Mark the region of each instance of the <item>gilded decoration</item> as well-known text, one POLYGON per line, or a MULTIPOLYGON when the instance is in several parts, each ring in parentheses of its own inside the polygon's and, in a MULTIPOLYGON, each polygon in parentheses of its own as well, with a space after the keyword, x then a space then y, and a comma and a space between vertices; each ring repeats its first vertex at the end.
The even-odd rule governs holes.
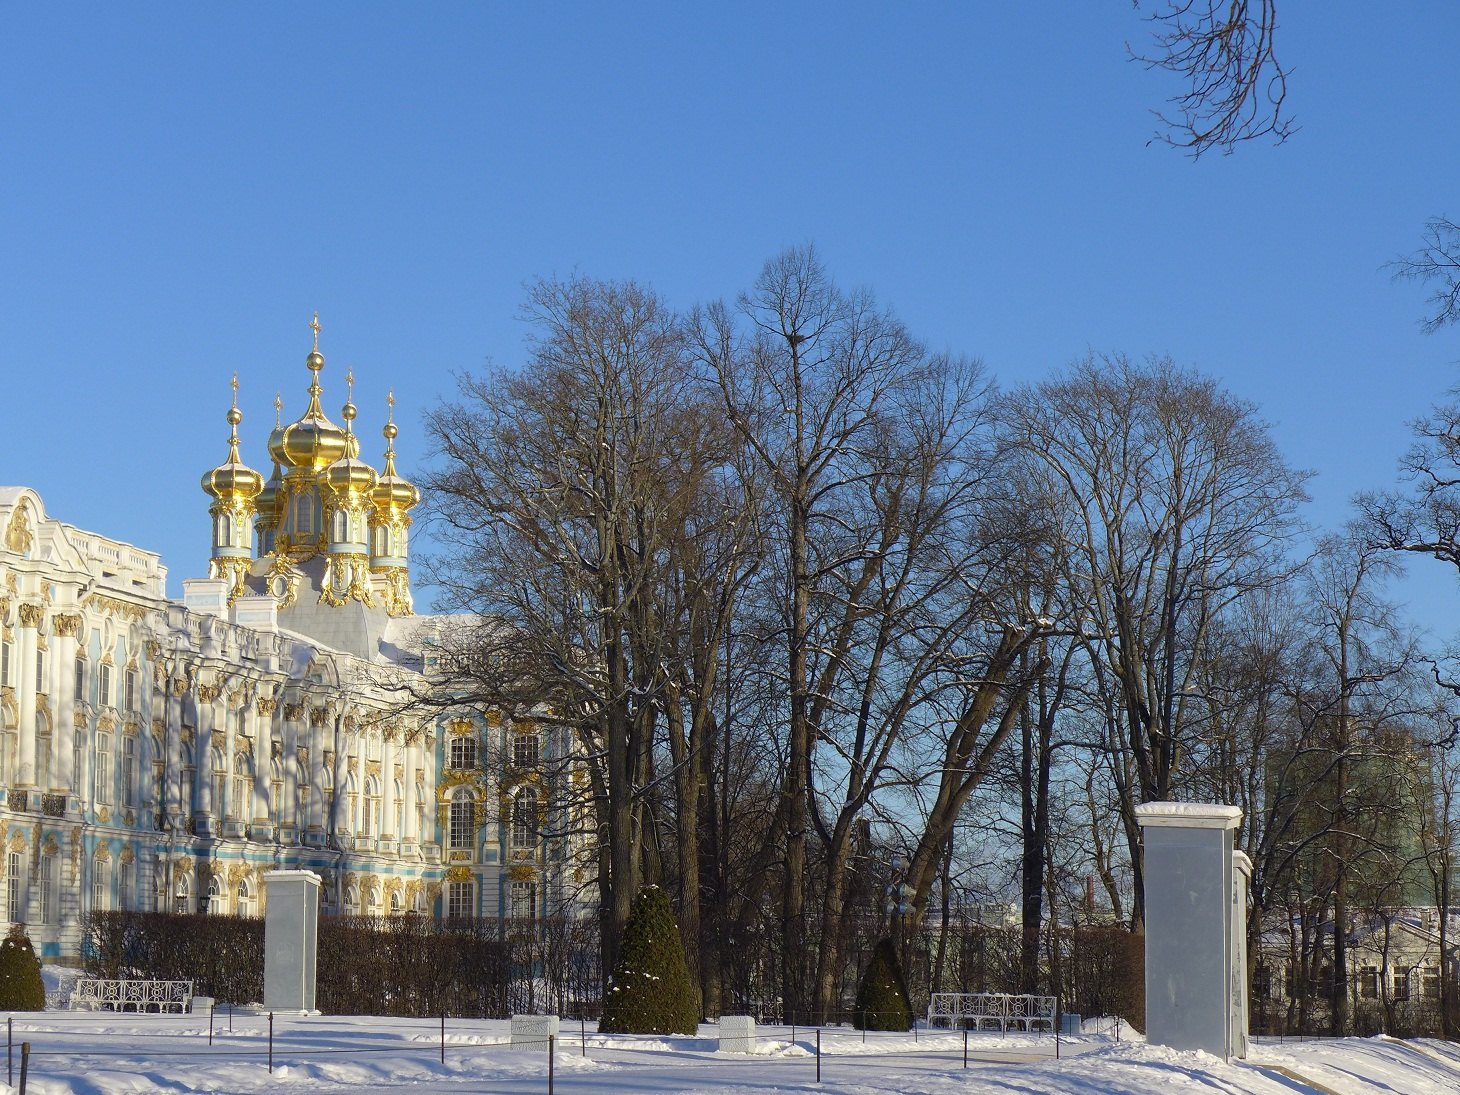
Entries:
POLYGON ((309 760, 309 748, 306 746, 296 746, 296 757, 299 763, 307 767, 309 760))
POLYGON ((410 589, 408 572, 404 568, 394 567, 385 570, 382 574, 384 581, 381 591, 381 600, 388 615, 392 617, 408 617, 413 615, 413 600, 410 589))
POLYGON ((212 746, 222 750, 226 745, 226 731, 215 730, 210 733, 210 738, 212 746))
POLYGON ((148 640, 146 644, 146 651, 149 659, 154 660, 160 658, 162 650, 162 646, 159 640, 148 640))
POLYGON ((213 703, 217 701, 222 691, 221 686, 216 684, 210 684, 200 685, 197 690, 197 696, 200 703, 209 704, 213 703))
POLYGON ((104 862, 111 860, 111 852, 109 846, 105 844, 101 844, 95 849, 94 860, 104 862))
POLYGON ((180 698, 186 695, 188 687, 188 680, 184 677, 177 677, 172 682, 172 690, 174 696, 180 698))
POLYGON ((485 713, 485 720, 488 727, 495 730, 500 727, 502 720, 502 714, 500 710, 496 708, 490 708, 485 713))
POLYGON ((132 810, 125 810, 122 816, 122 820, 124 825, 131 827, 135 825, 135 816, 132 810))
POLYGON ((324 706, 318 706, 310 709, 309 714, 309 721, 312 728, 323 728, 327 723, 329 715, 329 709, 324 706))
POLYGON ((6 532, 6 545, 11 551, 21 555, 27 555, 30 551, 35 538, 29 520, 27 506, 16 506, 6 532))
POLYGON ((510 882, 533 882, 538 880, 539 876, 537 869, 531 866, 521 865, 516 865, 509 868, 508 875, 510 882))
POLYGON ((192 744, 195 739, 195 728, 186 725, 181 727, 179 733, 181 742, 192 744))
POLYGON ((328 555, 321 583, 320 603, 335 607, 340 607, 351 601, 357 601, 368 607, 375 607, 369 583, 369 561, 366 555, 354 553, 328 555))
POLYGON ((448 730, 455 735, 468 735, 473 733, 475 729, 474 725, 470 719, 464 718, 454 718, 448 722, 448 730))
POLYGON ((44 854, 54 856, 59 852, 59 845, 54 834, 50 834, 46 838, 42 846, 42 850, 44 854))
POLYGON ((73 728, 79 730, 85 730, 89 722, 89 718, 85 711, 80 709, 73 710, 73 728))
POLYGON ((106 806, 102 806, 98 811, 98 822, 101 824, 108 824, 111 820, 111 813, 110 808, 106 806))
POLYGON ((277 702, 274 698, 260 696, 257 701, 257 708, 260 715, 266 718, 271 717, 275 711, 277 702))
POLYGON ((18 606, 18 614, 21 627, 26 628, 39 628, 44 618, 44 607, 38 604, 22 603, 18 606))
POLYGON ((472 880, 473 875, 470 867, 464 866, 453 866, 448 869, 445 876, 445 880, 449 882, 466 882, 472 880))
POLYGON ((151 728, 153 734, 160 736, 165 733, 165 724, 161 718, 153 718, 151 728))
POLYGON ((353 714, 347 714, 343 721, 343 726, 346 733, 354 733, 358 725, 357 717, 353 714))
POLYGON ((127 619, 138 623, 146 617, 147 611, 145 607, 102 594, 93 592, 83 600, 83 607, 89 607, 98 612, 127 619))
MULTIPOLYGON (((297 601, 301 578, 299 571, 290 563, 288 536, 281 534, 276 543, 276 552, 274 561, 266 576, 266 587, 281 608, 288 608, 297 601)), ((311 549, 300 558, 306 558, 314 553, 311 549)))
POLYGON ((382 771, 382 762, 378 761, 366 761, 366 771, 367 775, 380 776, 382 771))
POLYGON ((119 856, 119 862, 124 866, 129 866, 135 861, 136 857, 133 847, 128 843, 122 850, 119 856))
POLYGON ((300 721, 304 715, 304 705, 301 703, 290 703, 285 705, 284 716, 287 721, 300 721))
POLYGON ((99 731, 108 732, 114 729, 116 724, 114 717, 109 714, 104 714, 98 719, 97 726, 99 731))
POLYGON ((79 634, 83 618, 78 614, 58 614, 53 619, 54 631, 58 636, 76 639, 79 634))
POLYGON ((471 858, 471 852, 463 850, 455 850, 450 853, 449 858, 451 862, 470 862, 471 858))

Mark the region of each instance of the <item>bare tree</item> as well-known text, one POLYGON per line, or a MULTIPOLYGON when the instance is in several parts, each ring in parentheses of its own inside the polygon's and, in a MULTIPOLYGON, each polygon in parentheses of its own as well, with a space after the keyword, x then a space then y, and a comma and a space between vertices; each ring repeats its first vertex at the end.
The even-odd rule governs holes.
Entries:
POLYGON ((1173 73, 1185 80, 1186 89, 1169 100, 1169 109, 1153 111, 1163 127, 1155 139, 1198 157, 1212 148, 1229 154, 1239 142, 1270 135, 1280 144, 1292 134, 1294 122, 1285 112, 1288 72, 1276 57, 1276 0, 1167 0, 1162 8, 1148 17, 1153 26, 1154 51, 1148 54, 1131 51, 1132 58, 1150 67, 1173 73))
POLYGON ((1171 799, 1192 728, 1187 717, 1197 658, 1208 628, 1225 606, 1276 581, 1285 573, 1284 551, 1297 526, 1295 513, 1306 476, 1287 467, 1254 409, 1215 384, 1164 359, 1137 364, 1124 357, 1090 357, 1057 379, 1012 393, 1006 418, 1011 440, 1025 452, 1033 502, 1058 514, 1066 541, 1060 556, 1074 627, 1088 651, 1095 691, 1104 696, 1115 741, 1111 761, 1135 877, 1134 919, 1140 922, 1143 910, 1136 803, 1171 799))
MULTIPOLYGON (((483 625, 468 632, 453 660, 484 702, 531 703, 575 733, 590 777, 605 969, 612 969, 622 926, 642 881, 660 870, 648 812, 656 735, 670 712, 676 761, 687 767, 706 721, 698 687, 713 688, 714 660, 685 654, 697 637, 715 647, 720 625, 715 617, 739 576, 734 533, 721 537, 707 525, 738 520, 739 508, 715 491, 739 441, 705 405, 710 393, 691 378, 681 322, 655 295, 634 284, 577 280, 539 282, 530 288, 525 313, 536 329, 526 369, 460 377, 460 397, 433 410, 427 421, 439 463, 426 479, 444 551, 431 570, 450 604, 480 615, 483 625)), ((698 848, 684 847, 681 861, 698 862, 698 848)), ((697 791, 698 779, 686 778, 680 788, 697 791)))
POLYGON ((1460 320, 1460 226, 1446 217, 1440 216, 1431 219, 1426 223, 1420 248, 1412 254, 1393 260, 1388 266, 1396 280, 1418 282, 1433 288, 1427 303, 1430 307, 1429 313, 1422 321, 1422 329, 1430 334, 1444 326, 1460 320))

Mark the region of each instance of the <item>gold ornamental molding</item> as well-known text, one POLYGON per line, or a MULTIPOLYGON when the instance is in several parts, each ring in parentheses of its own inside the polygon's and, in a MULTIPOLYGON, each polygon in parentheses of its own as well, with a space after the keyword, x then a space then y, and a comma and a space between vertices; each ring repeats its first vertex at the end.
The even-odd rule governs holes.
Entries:
POLYGON ((304 715, 304 705, 301 703, 290 703, 285 705, 284 714, 286 720, 295 722, 303 720, 304 715))
POLYGON ((317 729, 325 727, 329 716, 329 707, 321 706, 310 708, 309 717, 310 726, 317 729))
POLYGON ((445 876, 446 881, 451 882, 468 882, 472 880, 473 876, 471 868, 466 866, 453 866, 448 869, 445 876))
POLYGON ((78 638, 83 618, 78 614, 59 614, 53 617, 54 630, 57 636, 67 638, 78 638))
POLYGON ((510 867, 508 874, 509 880, 513 882, 533 882, 538 880, 538 872, 535 867, 520 865, 510 867))
POLYGON ((211 684, 199 685, 197 691, 197 696, 200 703, 209 704, 216 702, 221 694, 222 690, 220 685, 215 683, 211 684))
POLYGON ((260 696, 257 701, 257 708, 260 715, 264 717, 271 717, 276 708, 277 702, 274 698, 260 696))
POLYGON ((90 607, 103 614, 117 616, 133 622, 141 621, 147 614, 146 608, 117 598, 98 593, 91 593, 82 601, 83 607, 90 607))
POLYGON ((149 659, 156 660, 161 657, 162 647, 160 641, 154 640, 148 640, 146 643, 146 651, 149 659))
POLYGON ((18 613, 20 624, 23 628, 39 628, 44 618, 44 607, 38 604, 22 603, 18 606, 18 613))

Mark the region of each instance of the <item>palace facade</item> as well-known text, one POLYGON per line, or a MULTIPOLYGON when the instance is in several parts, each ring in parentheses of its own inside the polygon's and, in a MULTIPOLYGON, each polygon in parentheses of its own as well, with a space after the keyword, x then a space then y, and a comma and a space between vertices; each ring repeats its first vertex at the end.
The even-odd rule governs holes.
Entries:
POLYGON ((351 390, 337 426, 324 414, 316 319, 306 410, 296 422, 277 421, 267 444, 273 472, 266 478, 241 460, 237 401, 228 411, 228 459, 202 476, 213 524, 209 577, 185 581, 182 602, 168 599, 159 555, 57 521, 29 487, 0 487, 0 917, 25 923, 40 955, 50 960, 77 961, 87 913, 112 908, 260 915, 266 870, 304 868, 320 873, 325 913, 521 918, 583 910, 586 850, 550 815, 544 773, 567 768, 567 740, 525 715, 454 708, 436 685, 434 645, 453 619, 413 615, 408 534, 419 491, 395 472, 394 421, 388 412, 381 471, 361 459, 351 390))

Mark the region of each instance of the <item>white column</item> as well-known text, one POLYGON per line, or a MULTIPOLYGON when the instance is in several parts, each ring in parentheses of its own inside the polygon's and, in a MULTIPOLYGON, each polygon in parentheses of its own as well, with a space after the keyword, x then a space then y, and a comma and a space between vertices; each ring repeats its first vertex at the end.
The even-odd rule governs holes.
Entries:
POLYGON ((1148 803, 1136 807, 1136 818, 1144 833, 1146 1022, 1147 1042, 1182 1050, 1203 1050, 1227 1060, 1233 1043, 1232 974, 1233 835, 1243 816, 1239 807, 1218 804, 1148 803))
POLYGON ((19 707, 16 784, 21 787, 34 786, 35 772, 36 706, 37 701, 36 678, 36 662, 38 646, 38 630, 43 620, 44 610, 42 605, 21 603, 18 607, 19 628, 17 692, 19 707))
POLYGON ((394 772, 398 749, 393 734, 382 739, 381 780, 382 788, 380 830, 382 836, 388 835, 393 838, 400 839, 402 834, 396 831, 395 816, 395 781, 394 772))
POLYGON ((69 789, 79 795, 82 791, 73 781, 73 749, 75 729, 75 706, 74 685, 66 679, 68 666, 74 672, 78 634, 82 624, 82 616, 75 614, 54 616, 55 650, 52 667, 52 694, 55 699, 56 723, 52 731, 51 783, 54 789, 69 789))
POLYGON ((418 765, 416 745, 406 744, 402 751, 403 761, 403 788, 404 802, 402 839, 417 843, 420 839, 417 822, 416 781, 415 775, 418 765))

